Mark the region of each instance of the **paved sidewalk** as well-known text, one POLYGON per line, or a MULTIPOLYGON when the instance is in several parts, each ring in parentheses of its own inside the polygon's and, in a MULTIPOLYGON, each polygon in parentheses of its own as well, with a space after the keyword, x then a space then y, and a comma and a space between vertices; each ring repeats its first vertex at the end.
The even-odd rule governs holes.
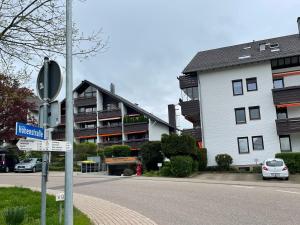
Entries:
MULTIPOLYGON (((89 196, 76 193, 73 193, 74 206, 84 213, 93 221, 94 225, 158 225, 154 221, 134 211, 127 208, 110 202, 99 198, 89 196)), ((48 194, 54 195, 62 191, 47 189, 48 194)), ((40 188, 36 187, 26 187, 36 191, 40 191, 40 188)), ((0 187, 9 187, 15 185, 6 185, 0 184, 0 187)))

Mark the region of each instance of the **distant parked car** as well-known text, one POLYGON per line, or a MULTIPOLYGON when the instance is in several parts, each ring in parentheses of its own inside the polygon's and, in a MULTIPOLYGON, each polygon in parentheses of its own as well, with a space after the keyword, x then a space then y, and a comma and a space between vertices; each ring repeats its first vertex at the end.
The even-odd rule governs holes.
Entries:
POLYGON ((0 150, 0 171, 8 172, 13 171, 16 164, 19 163, 18 157, 10 152, 5 150, 0 150))
POLYGON ((287 167, 282 159, 274 158, 272 159, 268 159, 263 162, 262 167, 262 176, 264 180, 265 180, 269 178, 279 178, 288 180, 289 178, 289 174, 288 167, 287 167))
POLYGON ((34 172, 41 171, 42 169, 42 160, 39 158, 28 158, 21 161, 21 162, 16 165, 15 166, 15 172, 31 172, 36 173, 34 172))

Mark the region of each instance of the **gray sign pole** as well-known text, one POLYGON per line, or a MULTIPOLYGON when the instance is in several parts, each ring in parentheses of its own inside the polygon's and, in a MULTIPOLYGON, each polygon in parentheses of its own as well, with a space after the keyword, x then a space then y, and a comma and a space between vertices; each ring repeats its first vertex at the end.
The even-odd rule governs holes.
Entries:
MULTIPOLYGON (((47 152, 43 152, 42 159, 42 171, 41 190, 41 225, 46 225, 46 188, 47 188, 46 184, 47 180, 48 160, 48 154, 47 152)), ((47 130, 47 125, 48 97, 48 82, 49 76, 48 72, 49 58, 45 57, 44 60, 44 84, 43 89, 44 87, 43 110, 43 128, 47 130)))
POLYGON ((65 156, 65 202, 64 225, 73 225, 73 142, 74 138, 73 129, 74 125, 73 102, 73 86, 72 63, 72 0, 66 0, 66 124, 66 141, 72 144, 71 150, 66 152, 65 156))

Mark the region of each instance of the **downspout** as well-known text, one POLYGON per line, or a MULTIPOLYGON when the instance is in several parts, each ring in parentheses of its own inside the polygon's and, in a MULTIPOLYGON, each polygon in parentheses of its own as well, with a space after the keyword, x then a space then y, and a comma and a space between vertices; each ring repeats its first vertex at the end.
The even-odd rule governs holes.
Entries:
POLYGON ((201 88, 202 90, 201 86, 200 77, 199 73, 197 73, 198 85, 198 91, 199 99, 200 115, 200 119, 201 133, 202 143, 202 147, 205 148, 204 132, 204 128, 203 121, 204 121, 202 109, 202 101, 201 88))

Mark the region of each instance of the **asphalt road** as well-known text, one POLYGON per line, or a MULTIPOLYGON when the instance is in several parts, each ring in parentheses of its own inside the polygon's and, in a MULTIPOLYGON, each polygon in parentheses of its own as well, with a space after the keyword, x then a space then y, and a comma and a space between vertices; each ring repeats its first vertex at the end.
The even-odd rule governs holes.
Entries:
MULTIPOLYGON (((79 175, 74 177, 74 191, 80 193, 101 198, 126 207, 136 211, 148 217, 160 225, 252 225, 256 224, 277 225, 300 225, 300 185, 292 184, 281 182, 234 182, 230 181, 224 182, 217 182, 194 179, 127 178, 123 177, 89 176, 83 176, 79 175)), ((40 187, 40 177, 38 173, 36 174, 0 174, 0 183, 40 187)), ((49 178, 48 188, 59 190, 63 188, 64 179, 61 173, 53 173, 49 178)))

